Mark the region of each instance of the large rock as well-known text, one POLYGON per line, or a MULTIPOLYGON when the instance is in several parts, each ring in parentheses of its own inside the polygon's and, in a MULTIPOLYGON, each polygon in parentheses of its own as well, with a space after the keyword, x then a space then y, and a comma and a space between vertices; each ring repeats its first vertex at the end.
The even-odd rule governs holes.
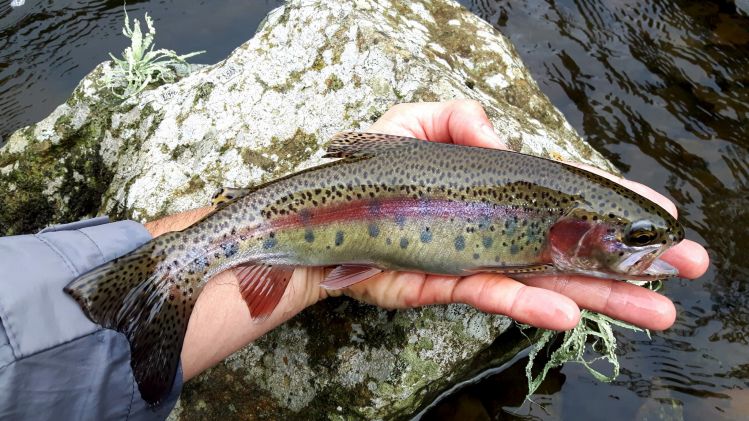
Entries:
MULTIPOLYGON (((211 194, 223 185, 247 186, 321 163, 326 140, 335 132, 349 129, 364 130, 394 103, 469 98, 481 101, 499 133, 513 149, 533 154, 585 162, 611 170, 610 164, 584 143, 536 85, 508 41, 487 24, 450 0, 394 1, 359 0, 350 2, 324 1, 293 1, 272 13, 257 34, 220 63, 199 70, 173 84, 155 87, 121 104, 102 86, 101 76, 108 64, 101 65, 82 81, 70 99, 39 124, 15 132, 0 153, 0 229, 6 233, 28 232, 50 222, 59 222, 99 213, 144 220, 207 204, 211 194)), ((389 313, 340 298, 313 307, 190 383, 172 417, 311 418, 396 418, 415 412, 453 383, 464 379, 485 365, 499 363, 512 356, 514 344, 491 343, 510 325, 506 318, 488 315, 457 305, 389 313)))

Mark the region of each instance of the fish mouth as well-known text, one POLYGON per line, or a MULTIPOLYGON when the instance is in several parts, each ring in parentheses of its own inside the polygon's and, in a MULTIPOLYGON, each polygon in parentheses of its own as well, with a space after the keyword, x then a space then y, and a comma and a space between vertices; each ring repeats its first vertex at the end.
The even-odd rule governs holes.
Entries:
POLYGON ((645 280, 653 280, 674 277, 679 274, 678 269, 658 257, 665 250, 658 248, 647 248, 630 253, 626 258, 619 262, 618 267, 621 273, 626 273, 631 275, 632 279, 645 280))
POLYGON ((661 278, 668 277, 676 277, 679 273, 678 269, 677 269, 670 264, 659 258, 653 261, 645 270, 642 274, 661 278))

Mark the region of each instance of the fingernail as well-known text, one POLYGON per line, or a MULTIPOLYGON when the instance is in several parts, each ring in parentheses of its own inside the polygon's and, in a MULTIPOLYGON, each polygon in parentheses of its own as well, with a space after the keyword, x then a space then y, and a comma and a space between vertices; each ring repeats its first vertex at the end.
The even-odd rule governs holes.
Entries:
POLYGON ((480 129, 484 137, 488 140, 497 145, 501 147, 506 148, 505 143, 501 140, 492 127, 485 123, 481 125, 480 129))

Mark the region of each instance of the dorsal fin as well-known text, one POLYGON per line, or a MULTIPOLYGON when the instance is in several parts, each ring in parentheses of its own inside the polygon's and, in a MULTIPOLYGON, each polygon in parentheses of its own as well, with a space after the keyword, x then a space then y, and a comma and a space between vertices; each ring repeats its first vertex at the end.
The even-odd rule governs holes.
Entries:
POLYGON ((374 155, 381 151, 396 149, 415 142, 424 142, 426 141, 408 137, 391 135, 376 133, 350 132, 340 132, 333 136, 327 147, 325 158, 336 158, 365 157, 374 155))

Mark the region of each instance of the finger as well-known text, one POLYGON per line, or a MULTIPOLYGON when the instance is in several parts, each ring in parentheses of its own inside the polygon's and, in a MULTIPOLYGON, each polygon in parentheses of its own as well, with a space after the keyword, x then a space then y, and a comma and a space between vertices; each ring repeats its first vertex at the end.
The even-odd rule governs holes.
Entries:
POLYGON ((520 322, 539 327, 556 330, 567 330, 573 328, 579 320, 579 309, 573 301, 562 295, 547 290, 526 286, 512 279, 494 274, 478 274, 463 278, 451 276, 429 275, 405 272, 385 272, 344 290, 345 294, 359 300, 387 308, 411 308, 438 304, 465 303, 485 312, 506 315, 520 322))
POLYGON ((407 308, 418 306, 414 302, 414 297, 418 296, 419 291, 424 283, 426 275, 422 273, 402 272, 397 272, 387 271, 374 276, 368 279, 341 290, 343 294, 367 303, 390 309, 407 308))
POLYGON ((573 301, 564 296, 549 290, 525 285, 507 277, 495 274, 477 274, 459 280, 453 292, 452 301, 466 303, 482 311, 491 313, 504 314, 520 322, 543 328, 555 330, 568 330, 573 328, 577 325, 580 316, 579 309, 573 301))
POLYGON ((582 308, 605 314, 613 318, 627 322, 643 328, 655 330, 664 330, 674 324, 676 313, 674 304, 667 298, 653 291, 625 282, 576 276, 568 277, 546 277, 530 278, 523 281, 526 285, 550 290, 569 297, 582 308))
POLYGON ((678 269, 680 277, 691 279, 695 279, 701 277, 706 272, 709 265, 709 255, 703 246, 691 240, 684 240, 666 251, 660 258, 678 269))
POLYGON ((371 131, 415 137, 428 140, 442 142, 451 142, 456 144, 506 149, 505 145, 496 134, 482 106, 477 101, 467 100, 455 100, 444 102, 398 104, 386 112, 370 129, 371 131))

